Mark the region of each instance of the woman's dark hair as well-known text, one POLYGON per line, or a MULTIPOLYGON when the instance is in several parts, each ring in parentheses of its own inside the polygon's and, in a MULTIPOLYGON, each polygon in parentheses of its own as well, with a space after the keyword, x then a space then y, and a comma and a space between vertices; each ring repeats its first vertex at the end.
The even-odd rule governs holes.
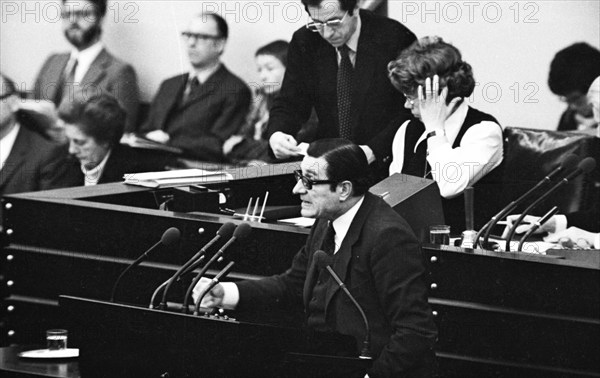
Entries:
MULTIPOLYGON (((339 138, 332 138, 328 139, 321 139, 311 143, 307 151, 308 155, 315 158, 324 158, 328 165, 326 171, 327 179, 339 183, 347 180, 351 182, 353 186, 353 196, 358 196, 363 195, 367 191, 371 184, 372 179, 371 174, 366 156, 362 149, 357 145, 345 139, 339 138)), ((336 184, 331 184, 331 190, 335 190, 336 184)))
POLYGON ((448 90, 447 103, 457 97, 467 97, 471 95, 475 87, 475 81, 471 67, 467 62, 463 61, 460 51, 455 47, 436 36, 430 36, 419 39, 401 53, 397 59, 388 63, 388 69, 390 80, 396 89, 409 96, 416 94, 419 85, 424 85, 426 78, 432 78, 436 73, 439 77, 440 89, 447 86, 448 90))
POLYGON ((279 60, 287 68, 287 56, 289 45, 289 43, 283 40, 277 40, 266 45, 261 47, 256 51, 255 56, 264 55, 268 55, 273 56, 279 60))
POLYGON ((118 144, 124 132, 126 115, 125 110, 121 107, 116 98, 109 94, 104 93, 91 97, 86 101, 75 101, 70 105, 59 111, 59 117, 65 122, 78 127, 81 132, 95 139, 98 144, 102 144, 106 143, 112 148, 118 144))
POLYGON ((581 94, 586 94, 589 87, 596 77, 600 76, 600 51, 586 43, 580 42, 567 47, 559 51, 554 57, 551 63, 548 81, 548 85, 553 93, 559 96, 568 96, 575 92, 581 94))

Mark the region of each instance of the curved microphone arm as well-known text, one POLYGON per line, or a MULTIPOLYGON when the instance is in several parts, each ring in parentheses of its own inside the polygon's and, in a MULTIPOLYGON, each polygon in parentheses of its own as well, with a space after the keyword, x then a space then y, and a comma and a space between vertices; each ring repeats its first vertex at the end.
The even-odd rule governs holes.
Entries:
POLYGON ((551 210, 546 213, 543 217, 536 221, 532 227, 528 230, 520 240, 518 246, 517 251, 522 251, 522 247, 524 243, 530 236, 532 234, 540 227, 544 224, 554 215, 558 212, 558 207, 554 206, 551 210))
POLYGON ((205 288, 195 304, 194 315, 198 315, 200 307, 202 300, 206 295, 208 293, 219 283, 222 278, 226 277, 232 268, 235 263, 232 261, 230 261, 227 266, 220 271, 211 281, 209 285, 205 288))
POLYGON ((223 256, 223 251, 219 250, 203 267, 200 271, 194 278, 188 288, 185 295, 181 310, 183 313, 187 313, 188 309, 189 299, 194 288, 200 280, 205 274, 208 269, 212 264, 223 256))

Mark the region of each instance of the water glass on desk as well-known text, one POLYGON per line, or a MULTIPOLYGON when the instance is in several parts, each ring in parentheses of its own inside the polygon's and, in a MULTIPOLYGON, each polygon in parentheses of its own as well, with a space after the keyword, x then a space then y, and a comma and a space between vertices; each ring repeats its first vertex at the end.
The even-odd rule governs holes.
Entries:
POLYGON ((52 350, 57 350, 66 349, 67 345, 68 331, 64 329, 51 329, 46 331, 47 349, 52 350))
POLYGON ((450 245, 450 225, 434 225, 429 227, 430 242, 431 244, 450 245))

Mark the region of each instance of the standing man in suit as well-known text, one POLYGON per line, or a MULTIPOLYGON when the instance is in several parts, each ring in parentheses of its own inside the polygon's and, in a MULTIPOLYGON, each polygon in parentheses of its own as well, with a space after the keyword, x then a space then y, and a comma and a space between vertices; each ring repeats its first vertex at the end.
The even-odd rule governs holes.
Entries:
MULTIPOLYGON (((361 315, 325 269, 320 269, 316 264, 314 256, 317 250, 322 250, 330 255, 332 267, 364 310, 371 330, 371 353, 375 362, 368 372, 368 377, 432 377, 435 371, 435 362, 433 348, 437 333, 427 301, 425 275, 419 243, 406 221, 381 199, 367 192, 369 169, 364 152, 356 145, 344 139, 321 139, 311 143, 301 164, 301 171, 295 171, 297 182, 292 191, 300 196, 303 217, 317 218, 305 245, 295 256, 291 268, 282 274, 263 279, 219 284, 204 298, 203 307, 235 307, 240 310, 274 304, 304 304, 309 329, 326 332, 336 332, 354 337, 359 350, 366 335, 361 315)), ((207 279, 195 288, 196 300, 207 279)))
POLYGON ((357 0, 301 0, 313 22, 295 32, 289 48, 288 65, 280 96, 276 99, 272 108, 269 124, 269 142, 276 158, 286 158, 300 155, 302 150, 294 136, 309 117, 314 106, 319 120, 317 138, 343 137, 361 146, 365 152, 370 163, 374 161, 387 161, 391 155, 391 140, 395 131, 387 127, 390 121, 403 113, 410 116, 402 107, 405 98, 393 88, 387 76, 387 64, 398 56, 399 52, 412 44, 416 39, 413 33, 397 21, 377 16, 368 11, 358 9, 357 0))
POLYGON ((46 60, 39 73, 35 83, 34 95, 38 99, 51 100, 59 110, 70 105, 74 101, 82 98, 86 99, 101 92, 106 91, 118 99, 121 106, 125 109, 127 114, 126 131, 131 132, 135 131, 139 100, 137 78, 132 66, 118 59, 108 52, 101 41, 102 25, 107 8, 107 0, 62 0, 62 20, 64 35, 74 48, 70 53, 53 54, 46 60))
POLYGON ((152 103, 148 119, 142 129, 147 138, 182 149, 186 155, 196 159, 207 161, 223 161, 222 146, 225 140, 237 132, 245 120, 251 100, 251 92, 245 83, 227 69, 220 59, 224 51, 228 36, 228 25, 222 17, 213 13, 198 14, 191 20, 186 30, 182 33, 191 66, 190 72, 168 79, 162 83, 152 103))
MULTIPOLYGON (((19 109, 19 100, 14 83, 0 73, 1 86, 0 91, 0 195, 43 190, 59 187, 66 173, 65 164, 66 152, 64 148, 43 135, 43 127, 31 124, 33 118, 25 117, 25 113, 19 109)), ((0 226, 2 223, 2 206, 0 206, 0 226)))

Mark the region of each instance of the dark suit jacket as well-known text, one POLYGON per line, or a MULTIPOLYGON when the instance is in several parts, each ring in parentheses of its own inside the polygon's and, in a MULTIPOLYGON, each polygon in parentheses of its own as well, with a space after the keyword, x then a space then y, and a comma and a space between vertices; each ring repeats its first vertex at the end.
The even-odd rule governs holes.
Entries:
MULTIPOLYGON (((365 311, 371 328, 371 351, 375 359, 373 367, 369 372, 370 377, 430 377, 433 369, 433 347, 437 333, 427 301, 427 295, 420 247, 408 224, 382 200, 368 193, 337 253, 333 268, 365 311)), ((240 294, 239 309, 258 304, 303 300, 306 309, 318 274, 313 261, 314 252, 320 248, 327 228, 327 221, 319 218, 313 227, 305 245, 295 257, 291 268, 283 274, 256 281, 243 281, 237 284, 240 294)), ((354 336, 359 346, 364 339, 364 327, 361 316, 333 280, 327 282, 325 315, 327 324, 340 333, 354 336)))
POLYGON ((142 129, 144 133, 155 130, 162 130, 170 136, 169 144, 182 149, 186 155, 198 159, 208 161, 219 161, 223 160, 222 147, 223 142, 232 135, 236 133, 244 122, 249 109, 251 98, 251 93, 245 82, 230 72, 223 64, 219 69, 194 91, 190 93, 190 97, 183 105, 181 100, 187 84, 189 74, 184 74, 168 79, 162 83, 152 103, 147 121, 142 129))
MULTIPOLYGON (((164 170, 166 168, 159 164, 157 160, 152 161, 139 154, 137 150, 125 145, 118 145, 113 148, 100 177, 98 184, 117 182, 123 181, 124 174, 129 173, 135 173, 164 170)), ((68 163, 69 169, 68 173, 62 185, 67 187, 74 186, 83 186, 85 183, 85 178, 79 161, 75 157, 71 157, 68 163)))
MULTIPOLYGON (((122 107, 126 110, 127 116, 125 132, 135 132, 139 100, 138 87, 136 75, 133 67, 112 55, 104 48, 93 62, 77 87, 73 88, 66 87, 63 96, 63 101, 56 106, 60 108, 65 108, 73 98, 88 98, 102 90, 106 91, 117 98, 122 107)), ((57 89, 57 85, 70 57, 70 53, 52 54, 42 66, 35 83, 35 98, 54 101, 57 89)))
MULTIPOLYGON (((407 113, 403 106, 403 95, 393 87, 388 76, 387 66, 390 61, 397 58, 399 52, 412 44, 416 39, 413 33, 397 21, 377 16, 370 12, 361 10, 360 14, 362 26, 358 44, 357 58, 355 62, 352 123, 353 143, 370 145, 377 158, 381 160, 391 155, 391 144, 395 130, 388 131, 389 137, 374 139, 374 137, 385 130, 390 121, 402 113, 407 113)), ((338 66, 335 48, 319 35, 303 27, 294 33, 288 52, 288 64, 280 95, 274 102, 270 116, 268 137, 278 131, 295 136, 302 124, 308 120, 313 106, 316 111, 319 121, 316 139, 339 137, 338 125, 336 84, 338 66)))
MULTIPOLYGON (((0 170, 0 195, 60 188, 67 174, 65 163, 67 154, 66 148, 45 138, 37 132, 32 130, 22 123, 17 137, 10 153, 4 165, 0 170)), ((2 207, 0 207, 0 216, 2 215, 2 207)))

